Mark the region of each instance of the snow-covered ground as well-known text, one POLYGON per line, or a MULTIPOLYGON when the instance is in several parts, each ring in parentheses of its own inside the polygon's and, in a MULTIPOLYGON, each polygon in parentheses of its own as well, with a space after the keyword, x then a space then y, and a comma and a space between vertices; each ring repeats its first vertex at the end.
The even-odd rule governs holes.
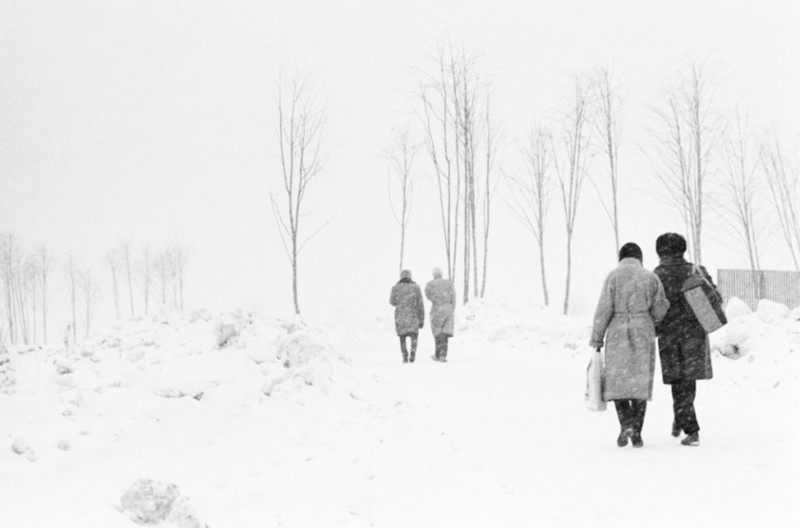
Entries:
POLYGON ((0 354, 0 527, 130 528, 144 521, 167 528, 506 526, 800 527, 800 402, 799 393, 800 314, 767 302, 754 314, 735 301, 728 305, 731 322, 713 336, 715 378, 698 384, 697 410, 701 428, 701 446, 685 447, 669 435, 672 418, 670 394, 657 375, 656 390, 645 420, 643 449, 616 447, 618 425, 612 406, 604 413, 587 412, 583 404, 589 320, 565 318, 554 312, 499 302, 461 307, 447 365, 431 361, 433 338, 423 329, 417 363, 403 365, 389 310, 364 328, 314 325, 298 320, 260 320, 246 313, 167 314, 119 324, 79 349, 12 349, 0 354))

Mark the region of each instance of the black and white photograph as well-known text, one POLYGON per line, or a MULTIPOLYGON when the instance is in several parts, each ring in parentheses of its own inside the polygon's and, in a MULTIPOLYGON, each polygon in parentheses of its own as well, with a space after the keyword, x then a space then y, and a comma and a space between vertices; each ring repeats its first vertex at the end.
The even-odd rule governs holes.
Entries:
POLYGON ((4 528, 525 528, 740 528, 800 527, 800 59, 800 3, 790 0, 229 0, 0 0, 0 525, 4 528))

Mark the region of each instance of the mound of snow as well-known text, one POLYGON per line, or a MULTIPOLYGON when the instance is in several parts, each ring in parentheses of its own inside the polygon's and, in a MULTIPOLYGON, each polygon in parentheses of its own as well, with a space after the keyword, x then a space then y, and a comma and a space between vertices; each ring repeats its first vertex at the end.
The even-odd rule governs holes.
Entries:
POLYGON ((789 318, 790 312, 789 308, 782 304, 768 300, 763 299, 759 301, 756 312, 761 320, 768 325, 782 321, 789 318))
POLYGON ((490 342, 502 342, 513 348, 520 347, 533 350, 565 350, 572 355, 580 354, 584 351, 592 327, 583 320, 566 316, 554 308, 514 302, 506 300, 498 301, 487 301, 483 299, 476 299, 456 309, 456 333, 463 332, 468 334, 473 338, 484 339, 490 342))
POLYGON ((737 366, 724 365, 723 368, 737 368, 735 375, 742 379, 757 380, 762 385, 777 387, 788 381, 796 383, 798 375, 798 357, 800 357, 800 322, 790 316, 790 310, 785 305, 765 300, 760 301, 756 312, 749 311, 741 300, 733 298, 729 301, 726 310, 729 323, 710 335, 712 351, 726 358, 736 360, 737 366))
POLYGON ((154 525, 169 522, 178 528, 204 528, 204 524, 198 520, 196 512, 186 497, 182 495, 175 484, 149 479, 139 479, 130 486, 121 497, 120 510, 129 518, 136 523, 146 525, 154 525))

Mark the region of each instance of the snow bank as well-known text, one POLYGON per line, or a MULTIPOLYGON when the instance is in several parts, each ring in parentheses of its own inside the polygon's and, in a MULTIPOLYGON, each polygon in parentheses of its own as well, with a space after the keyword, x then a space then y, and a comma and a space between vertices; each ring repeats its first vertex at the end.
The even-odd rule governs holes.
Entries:
POLYGON ((591 329, 591 322, 566 316, 554 308, 519 303, 506 300, 488 302, 483 299, 475 299, 456 311, 456 333, 464 332, 474 339, 481 339, 494 343, 502 342, 512 348, 522 348, 543 351, 565 351, 572 355, 584 354, 591 329))
POLYGON ((785 305, 761 299, 755 312, 749 309, 745 303, 736 297, 728 301, 725 309, 728 323, 719 330, 710 335, 712 351, 720 356, 733 360, 736 365, 731 365, 720 362, 715 363, 724 369, 732 369, 726 374, 731 375, 742 381, 756 382, 760 386, 774 388, 791 382, 792 386, 797 386, 800 349, 800 321, 791 315, 799 310, 790 311, 785 305))
POLYGON ((177 485, 171 483, 149 479, 139 479, 132 484, 121 497, 120 510, 129 518, 137 524, 148 525, 161 524, 167 522, 178 528, 204 528, 205 524, 198 519, 195 511, 188 498, 180 493, 177 485))

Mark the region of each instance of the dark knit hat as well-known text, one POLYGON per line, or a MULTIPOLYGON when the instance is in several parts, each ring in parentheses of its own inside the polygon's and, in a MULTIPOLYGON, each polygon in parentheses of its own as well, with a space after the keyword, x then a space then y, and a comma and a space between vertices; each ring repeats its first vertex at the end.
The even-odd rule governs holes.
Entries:
POLYGON ((687 247, 686 240, 682 235, 675 233, 666 233, 659 236, 656 241, 656 251, 659 257, 672 255, 681 256, 686 251, 687 247))
POLYGON ((625 244, 620 248, 619 253, 619 260, 626 258, 635 258, 642 262, 643 260, 643 254, 641 248, 635 243, 630 242, 625 244))

